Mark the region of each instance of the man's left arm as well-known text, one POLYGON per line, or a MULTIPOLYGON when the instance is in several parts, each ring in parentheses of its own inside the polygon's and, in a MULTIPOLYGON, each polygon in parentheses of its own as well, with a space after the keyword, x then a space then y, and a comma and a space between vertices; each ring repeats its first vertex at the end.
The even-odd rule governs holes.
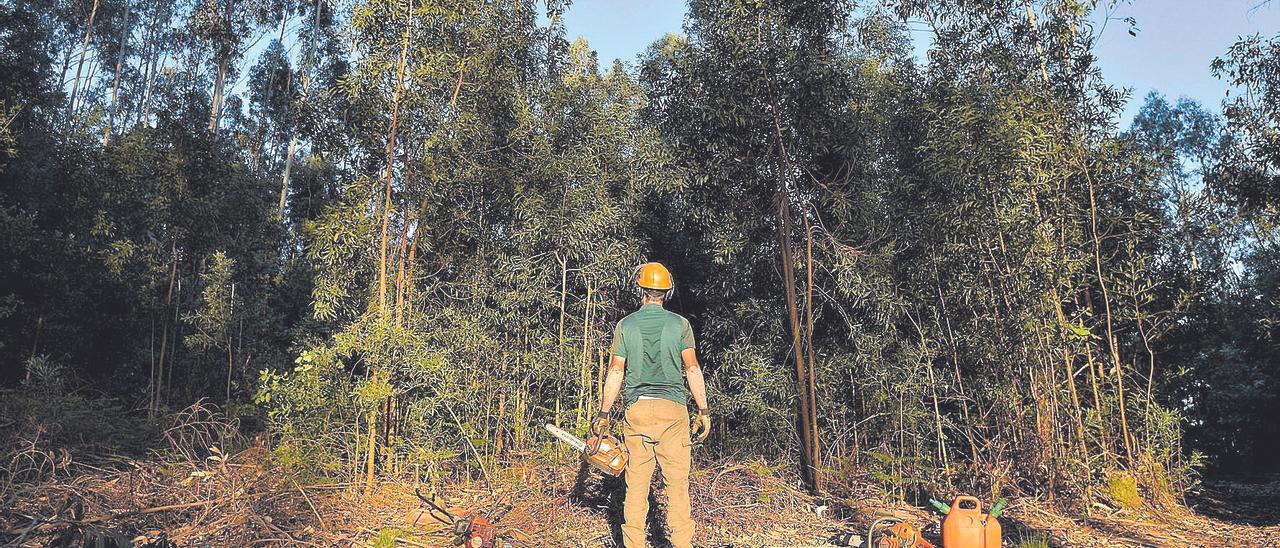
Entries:
POLYGON ((682 360, 684 364, 689 389, 700 412, 708 410, 708 404, 706 395, 705 380, 701 368, 697 358, 695 348, 686 348, 681 353, 682 360))
POLYGON ((705 380, 696 353, 696 345, 691 327, 686 319, 683 327, 681 356, 685 369, 688 387, 698 409, 697 414, 692 425, 692 434, 699 443, 703 441, 708 437, 711 427, 711 420, 706 393, 705 380))

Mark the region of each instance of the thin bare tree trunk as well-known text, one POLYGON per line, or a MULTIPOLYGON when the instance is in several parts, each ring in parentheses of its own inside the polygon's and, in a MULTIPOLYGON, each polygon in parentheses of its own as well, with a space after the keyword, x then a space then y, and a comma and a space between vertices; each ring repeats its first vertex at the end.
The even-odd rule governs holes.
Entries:
POLYGON ((94 0, 87 22, 79 60, 78 59, 76 74, 73 83, 73 88, 68 101, 68 110, 69 114, 74 114, 77 97, 81 83, 81 77, 84 63, 87 56, 87 51, 93 36, 93 27, 99 5, 99 0, 94 0))
POLYGON ((777 200, 779 217, 778 236, 784 280, 784 293, 788 312, 799 400, 798 421, 800 425, 801 441, 801 457, 802 475, 810 491, 817 492, 820 487, 817 458, 812 451, 813 447, 810 412, 812 404, 807 386, 808 377, 798 308, 790 234, 791 226, 789 209, 786 202, 785 190, 779 192, 777 200))
MULTIPOLYGON (((379 270, 379 308, 381 316, 385 321, 387 315, 387 266, 388 234, 396 145, 401 97, 403 92, 405 69, 411 34, 411 23, 406 21, 400 56, 397 69, 397 79, 392 100, 392 108, 386 148, 386 165, 384 173, 384 197, 381 214, 382 219, 379 270)), ((412 12, 412 4, 410 4, 409 10, 410 17, 412 12)))
MULTIPOLYGON (((366 476, 365 480, 366 495, 371 494, 374 487, 375 479, 375 455, 377 443, 377 406, 367 412, 368 431, 368 445, 366 455, 365 472, 366 476)), ((377 383, 377 378, 376 372, 373 380, 377 383)))
MULTIPOLYGON (((406 203, 401 206, 402 212, 401 229, 395 254, 395 259, 397 264, 396 283, 396 293, 394 309, 395 315, 395 324, 397 328, 401 327, 403 321, 408 289, 406 276, 410 267, 408 263, 408 252, 410 236, 409 232, 415 220, 409 217, 410 214, 406 203)), ((412 179, 413 173, 410 160, 407 154, 403 161, 405 166, 404 181, 404 186, 408 188, 412 179)))
POLYGON ((153 411, 152 404, 152 396, 155 386, 156 353, 155 352, 155 315, 153 311, 150 313, 149 352, 149 372, 147 392, 148 398, 148 412, 150 418, 153 411))
POLYGON ((566 343, 565 331, 566 315, 567 283, 567 259, 561 257, 557 250, 556 259, 560 265, 561 285, 559 309, 558 350, 556 383, 554 424, 558 427, 561 423, 561 414, 562 384, 560 380, 563 375, 564 347, 566 343))
POLYGON ((416 265, 416 252, 420 238, 420 233, 422 229, 422 220, 428 208, 428 201, 425 194, 417 215, 413 222, 415 224, 408 253, 405 280, 404 294, 403 298, 407 305, 412 305, 412 293, 414 288, 416 265))
POLYGON ((1055 312, 1059 329, 1059 335, 1064 366, 1064 373, 1067 378, 1080 452, 1084 462, 1088 463, 1088 453, 1085 441, 1085 430, 1082 415, 1082 411, 1074 376, 1074 359, 1070 351, 1068 334, 1069 326, 1063 310, 1061 296, 1055 284, 1051 290, 1051 296, 1054 302, 1055 312))
POLYGON ((212 97, 212 103, 208 128, 210 132, 217 131, 220 124, 224 91, 225 81, 229 68, 229 56, 221 56, 217 61, 217 70, 214 90, 212 97))
MULTIPOLYGON (((400 104, 403 91, 405 70, 411 35, 413 6, 411 1, 406 17, 397 72, 397 80, 392 99, 392 108, 386 148, 386 164, 384 174, 384 194, 380 213, 382 222, 380 244, 378 283, 379 291, 378 295, 379 315, 381 322, 388 321, 387 283, 387 264, 389 220, 391 213, 391 200, 400 104)), ((369 411, 369 445, 366 460, 366 488, 371 491, 374 486, 376 458, 378 451, 377 420, 378 406, 369 411)), ((379 366, 375 366, 372 379, 375 384, 380 381, 379 366)))
POLYGON ((293 133, 290 140, 285 161, 285 168, 282 177, 282 182, 278 207, 278 213, 283 220, 287 197, 293 160, 297 150, 297 137, 296 132, 291 132, 293 133))
POLYGON ((1140 307, 1137 296, 1135 294, 1134 301, 1135 320, 1146 351, 1149 359, 1149 368, 1147 377, 1145 419, 1146 424, 1145 429, 1147 434, 1146 441, 1149 447, 1152 442, 1151 439, 1152 416, 1151 412, 1153 404, 1153 381, 1156 357, 1153 350, 1150 345, 1150 340, 1143 322, 1140 307))
MULTIPOLYGON (((161 387, 163 383, 163 374, 170 329, 170 327, 166 321, 162 327, 162 334, 159 357, 156 363, 155 376, 153 383, 154 390, 151 391, 149 409, 152 417, 158 409, 159 405, 161 387)), ((168 288, 166 296, 164 310, 166 314, 161 317, 167 317, 167 311, 174 298, 174 292, 176 277, 176 241, 172 241, 171 246, 171 265, 168 288)))
POLYGON ((140 117, 141 123, 145 126, 149 126, 150 104, 152 95, 159 72, 167 62, 168 54, 167 50, 162 52, 158 62, 153 59, 150 68, 150 74, 147 80, 142 102, 140 109, 140 117))
POLYGON ((590 391, 590 352, 591 348, 589 342, 591 320, 593 289, 591 283, 587 279, 586 284, 586 299, 583 317, 581 366, 579 372, 579 390, 575 422, 575 426, 582 425, 590 401, 589 397, 590 391))
POLYGON ((1098 230, 1098 220, 1097 205, 1092 178, 1082 164, 1080 167, 1086 181, 1090 203, 1090 224, 1093 243, 1095 272, 1098 279, 1099 288, 1103 297, 1106 330, 1109 349, 1115 371, 1118 392, 1117 396, 1120 415, 1123 440, 1128 464, 1133 465, 1133 449, 1127 421, 1126 403, 1123 382, 1124 373, 1120 358, 1117 342, 1113 333, 1112 313, 1107 285, 1103 273, 1101 262, 1100 238, 1098 230))
POLYGON ((817 411, 816 378, 817 372, 814 346, 813 341, 814 321, 813 308, 813 230, 807 216, 803 218, 806 235, 806 263, 805 330, 807 361, 807 378, 806 382, 810 404, 809 417, 811 437, 810 442, 810 450, 814 457, 815 463, 820 452, 820 436, 817 423, 817 411))
MULTIPOLYGON (((302 96, 305 97, 309 89, 316 40, 316 36, 319 32, 320 20, 322 5, 322 0, 316 0, 313 27, 309 40, 309 45, 302 72, 302 96)), ((278 213, 283 220, 293 161, 297 148, 298 139, 296 130, 290 130, 291 137, 285 160, 285 166, 283 174, 278 209, 278 213)))
POLYGON ((124 23, 121 33, 121 41, 116 63, 110 100, 108 120, 103 134, 102 145, 106 146, 109 142, 117 112, 117 97, 123 64, 128 48, 128 41, 131 34, 131 29, 129 17, 130 13, 130 5, 129 0, 125 0, 124 23))
MULTIPOLYGON (((504 431, 503 427, 505 419, 506 390, 499 392, 499 396, 496 427, 494 431, 493 440, 493 455, 496 459, 501 457, 503 450, 504 431)), ((504 353, 504 364, 506 359, 504 353)))
POLYGON ((64 61, 61 70, 58 82, 56 89, 61 90, 65 88, 66 81, 66 76, 70 66, 71 59, 74 55, 74 48, 68 48, 63 56, 64 61))
MULTIPOLYGON (((797 418, 800 424, 801 446, 801 473, 809 490, 814 493, 821 491, 820 460, 817 450, 816 405, 804 354, 805 350, 802 340, 797 300, 791 237, 792 226, 785 179, 778 190, 777 199, 779 223, 777 227, 780 256, 783 264, 784 290, 792 333, 797 387, 800 407, 797 418)), ((770 104, 773 120, 773 129, 778 157, 778 175, 784 177, 792 163, 781 132, 781 122, 778 106, 775 102, 770 104)))
MULTIPOLYGON (((225 401, 229 404, 231 400, 231 391, 233 371, 233 333, 229 326, 228 331, 227 351, 228 367, 225 401)), ((235 283, 232 283, 231 288, 228 323, 234 324, 235 283)))

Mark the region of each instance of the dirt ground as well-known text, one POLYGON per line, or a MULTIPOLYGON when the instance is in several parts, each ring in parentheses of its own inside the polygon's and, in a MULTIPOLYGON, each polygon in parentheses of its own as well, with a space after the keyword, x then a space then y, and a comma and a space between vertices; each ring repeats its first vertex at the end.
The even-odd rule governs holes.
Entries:
MULTIPOLYGON (((385 482, 368 494, 359 485, 296 481, 268 467, 265 448, 254 447, 234 455, 210 454, 188 459, 117 460, 92 465, 62 462, 64 472, 42 482, 5 484, 0 512, 0 544, 23 546, 442 546, 452 545, 449 527, 426 516, 416 490, 439 493, 444 503, 460 513, 470 510, 491 517, 502 514, 497 530, 511 546, 615 546, 618 542, 623 483, 577 465, 572 455, 520 455, 489 473, 490 482, 473 479, 430 487, 385 482)), ((927 538, 940 546, 938 516, 897 502, 870 483, 845 482, 820 502, 803 492, 785 467, 758 460, 728 464, 704 464, 691 479, 699 546, 846 546, 879 515, 896 511, 922 527, 927 538)), ((1261 483, 1210 483, 1189 501, 1191 509, 1138 513, 1096 508, 1088 518, 1072 518, 1045 509, 1046 505, 1032 499, 1015 500, 1001 518, 1006 546, 1280 546, 1280 479, 1261 483)), ((654 545, 665 546, 661 486, 653 494, 650 533, 654 545)))

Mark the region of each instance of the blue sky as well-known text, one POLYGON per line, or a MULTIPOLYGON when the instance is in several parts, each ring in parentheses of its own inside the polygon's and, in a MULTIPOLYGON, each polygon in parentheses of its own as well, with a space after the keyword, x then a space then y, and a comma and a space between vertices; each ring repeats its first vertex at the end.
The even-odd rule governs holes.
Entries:
MULTIPOLYGON (((1149 90, 1156 90, 1173 99, 1183 96, 1198 100, 1210 109, 1218 110, 1228 85, 1212 76, 1208 63, 1223 54, 1238 37, 1256 33, 1270 36, 1280 32, 1280 0, 1265 4, 1263 0, 1132 0, 1114 8, 1105 27, 1101 26, 1101 16, 1097 17, 1101 31, 1095 53, 1104 76, 1110 83, 1132 88, 1133 93, 1122 120, 1125 127, 1149 90), (1129 36, 1125 16, 1137 19, 1138 36, 1129 36)), ((628 63, 654 40, 670 32, 681 33, 686 5, 679 0, 575 0, 565 15, 565 23, 570 39, 582 35, 598 53, 601 66, 608 67, 616 57, 628 63)))

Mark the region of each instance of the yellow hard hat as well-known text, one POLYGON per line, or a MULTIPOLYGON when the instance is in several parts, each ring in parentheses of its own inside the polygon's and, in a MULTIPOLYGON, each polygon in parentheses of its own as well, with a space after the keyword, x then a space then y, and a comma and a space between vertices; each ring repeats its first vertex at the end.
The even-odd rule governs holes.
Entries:
POLYGON ((649 289, 660 290, 671 290, 673 286, 671 274, 667 268, 661 264, 656 262, 648 262, 637 267, 635 281, 640 287, 649 289))

